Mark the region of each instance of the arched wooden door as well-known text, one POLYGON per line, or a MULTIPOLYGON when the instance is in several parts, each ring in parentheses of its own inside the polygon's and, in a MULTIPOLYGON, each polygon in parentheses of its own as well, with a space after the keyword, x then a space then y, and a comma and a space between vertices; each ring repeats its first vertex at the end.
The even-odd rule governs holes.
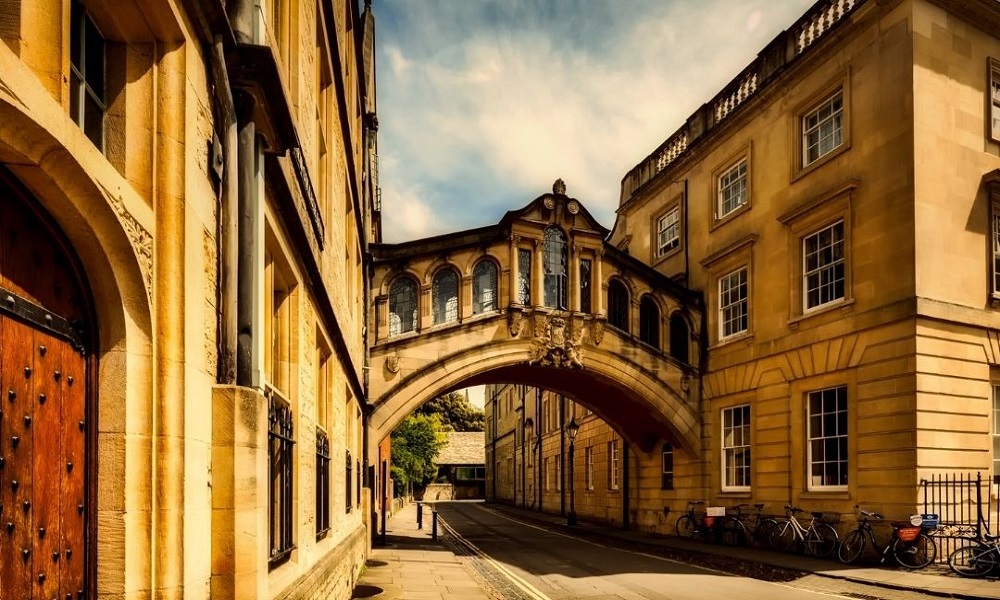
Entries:
POLYGON ((89 413, 94 365, 89 350, 94 330, 89 296, 68 246, 9 174, 0 170, 0 600, 44 599, 77 600, 89 597, 91 520, 89 413))

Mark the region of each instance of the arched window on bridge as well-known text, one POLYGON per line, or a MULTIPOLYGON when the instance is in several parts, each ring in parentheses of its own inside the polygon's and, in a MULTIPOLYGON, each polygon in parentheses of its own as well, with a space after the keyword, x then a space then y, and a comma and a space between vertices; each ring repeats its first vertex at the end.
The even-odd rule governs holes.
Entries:
POLYGON ((645 296, 640 300, 639 314, 640 340, 645 343, 660 349, 660 311, 655 301, 650 296, 645 296))
POLYGON ((675 312, 670 316, 669 331, 670 344, 669 351, 671 357, 681 362, 685 363, 689 363, 689 330, 687 322, 683 315, 679 312, 675 312))
POLYGON ((454 270, 446 268, 439 271, 434 277, 432 285, 433 324, 439 324, 457 321, 458 317, 458 277, 454 270))
POLYGON ((553 226, 545 229, 544 236, 544 305, 551 308, 564 309, 568 308, 567 295, 567 245, 565 233, 559 228, 553 226))
POLYGON ((629 329, 629 293, 624 283, 616 279, 611 279, 608 285, 608 324, 621 330, 628 333, 629 329))
POLYGON ((481 260, 475 267, 473 271, 473 314, 480 314, 498 309, 497 288, 498 279, 496 264, 490 260, 481 260))
POLYGON ((402 277, 393 282, 390 288, 389 297, 389 335, 394 336, 415 330, 418 312, 417 291, 417 284, 408 277, 402 277))

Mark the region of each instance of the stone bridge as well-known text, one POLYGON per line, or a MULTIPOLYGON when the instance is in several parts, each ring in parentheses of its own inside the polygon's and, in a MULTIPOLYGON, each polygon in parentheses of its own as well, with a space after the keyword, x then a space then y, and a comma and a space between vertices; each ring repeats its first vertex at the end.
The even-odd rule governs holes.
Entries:
POLYGON ((496 225, 398 244, 373 245, 374 327, 368 390, 374 407, 370 422, 372 444, 384 438, 407 415, 432 398, 457 389, 487 383, 518 383, 550 389, 588 407, 644 452, 665 439, 695 452, 700 446, 699 386, 700 335, 703 312, 701 297, 605 242, 608 233, 577 200, 566 196, 564 187, 558 181, 552 193, 541 196, 520 210, 508 212, 496 225))

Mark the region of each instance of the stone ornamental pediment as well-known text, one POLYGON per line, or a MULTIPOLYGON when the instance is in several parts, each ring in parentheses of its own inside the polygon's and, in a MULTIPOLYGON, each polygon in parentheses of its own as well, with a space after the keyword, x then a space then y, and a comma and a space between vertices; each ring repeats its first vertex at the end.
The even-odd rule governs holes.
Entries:
POLYGON ((531 338, 531 357, 528 361, 528 365, 547 366, 559 368, 583 368, 583 343, 585 339, 598 346, 603 338, 604 328, 604 320, 561 314, 539 313, 529 314, 519 311, 511 311, 509 319, 511 337, 531 338))

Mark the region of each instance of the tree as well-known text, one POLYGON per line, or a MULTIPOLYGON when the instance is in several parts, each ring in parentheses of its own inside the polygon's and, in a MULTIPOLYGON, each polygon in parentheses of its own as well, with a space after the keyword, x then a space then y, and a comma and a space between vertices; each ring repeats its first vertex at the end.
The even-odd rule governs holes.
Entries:
POLYGON ((398 489, 412 490, 412 485, 423 486, 436 475, 437 467, 433 461, 445 441, 440 420, 435 416, 415 414, 405 418, 396 428, 391 435, 391 476, 395 481, 398 489))
POLYGON ((429 401, 416 410, 415 414, 428 415, 438 415, 445 430, 463 432, 484 431, 485 425, 485 416, 483 412, 471 405, 466 395, 458 392, 452 392, 429 401))

